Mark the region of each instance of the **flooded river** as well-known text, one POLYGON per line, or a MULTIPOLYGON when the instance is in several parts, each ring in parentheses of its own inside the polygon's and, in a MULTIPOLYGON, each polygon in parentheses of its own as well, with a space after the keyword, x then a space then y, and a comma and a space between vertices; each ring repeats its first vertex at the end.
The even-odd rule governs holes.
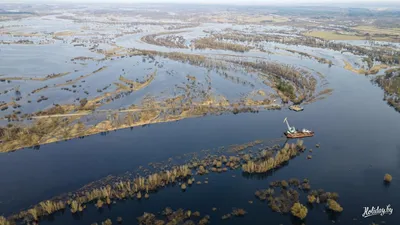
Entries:
MULTIPOLYGON (((294 224, 298 222, 290 216, 272 212, 265 202, 258 201, 254 195, 257 189, 266 189, 271 181, 293 178, 308 178, 313 188, 340 193, 339 201, 344 210, 340 215, 331 216, 325 213, 325 207, 321 205, 309 209, 305 224, 367 224, 384 221, 388 224, 397 224, 400 218, 396 212, 400 207, 399 179, 400 175, 400 115, 383 101, 383 91, 372 84, 369 77, 353 73, 343 68, 345 60, 353 64, 360 62, 361 57, 343 54, 330 50, 263 42, 267 50, 275 51, 273 55, 254 50, 244 54, 221 50, 204 50, 176 49, 146 44, 139 39, 150 32, 123 36, 116 39, 116 46, 167 52, 178 51, 190 54, 199 54, 217 58, 230 57, 261 58, 312 70, 324 75, 330 88, 334 89, 333 94, 325 99, 305 106, 304 112, 296 113, 285 108, 274 111, 262 111, 258 113, 230 114, 203 117, 120 130, 103 135, 98 134, 79 139, 43 145, 38 150, 26 149, 0 155, 0 215, 9 215, 44 200, 64 193, 73 192, 86 184, 111 175, 121 175, 128 171, 132 171, 151 162, 163 161, 188 153, 258 140, 269 140, 281 138, 287 126, 282 122, 286 116, 292 126, 315 130, 315 137, 305 139, 304 144, 313 151, 311 160, 307 160, 307 152, 294 159, 286 166, 265 176, 247 176, 239 169, 220 174, 196 176, 197 180, 203 181, 208 178, 209 183, 191 187, 184 192, 177 186, 164 188, 146 200, 128 200, 97 210, 91 203, 82 214, 71 214, 68 209, 64 213, 59 212, 43 220, 40 224, 80 225, 103 221, 107 218, 123 217, 124 224, 136 224, 136 218, 146 212, 158 213, 166 207, 189 209, 210 215, 212 224, 294 224), (392 216, 363 218, 364 207, 385 207, 390 204, 395 212, 392 216), (283 51, 285 47, 333 60, 333 67, 283 51), (233 218, 228 221, 221 221, 221 216, 230 212, 233 207, 244 209, 249 213, 242 218, 233 218), (383 185, 383 175, 389 172, 394 178, 390 185, 383 185)), ((149 92, 161 94, 166 90, 172 92, 173 85, 184 83, 187 74, 202 78, 206 73, 215 79, 214 88, 216 92, 233 99, 239 97, 250 88, 230 83, 218 76, 215 71, 165 59, 156 58, 164 67, 156 67, 153 62, 142 62, 142 57, 138 56, 110 61, 91 61, 80 64, 72 63, 70 59, 84 55, 99 59, 99 54, 58 42, 54 45, 39 46, 8 46, 1 49, 0 56, 11 56, 0 62, 0 73, 9 76, 20 76, 27 72, 31 77, 53 73, 55 68, 60 72, 73 72, 68 78, 60 78, 63 83, 72 78, 76 79, 103 66, 108 68, 87 79, 86 83, 81 82, 82 90, 75 94, 61 94, 53 89, 45 90, 36 96, 43 94, 52 98, 50 102, 23 107, 29 113, 56 103, 72 102, 75 98, 85 96, 83 89, 92 93, 117 79, 121 75, 131 74, 130 79, 140 78, 158 68, 159 74, 148 88, 133 94, 131 98, 123 98, 104 105, 101 109, 126 107, 138 101, 149 92), (65 49, 49 56, 57 46, 65 49), (27 54, 27 58, 18 58, 22 53, 27 54), (173 70, 173 75, 166 75, 173 70)), ((51 87, 60 84, 58 79, 32 85, 25 81, 13 81, 27 93, 46 84, 51 87)), ((211 28, 214 24, 205 24, 189 30, 184 35, 187 40, 204 35, 203 30, 211 28)), ((262 88, 263 82, 249 79, 254 83, 256 89, 262 88)), ((216 29, 232 28, 229 24, 215 25, 216 29)), ((233 75, 247 79, 246 74, 236 71, 233 75)), ((2 101, 11 98, 9 94, 1 96, 2 101)), ((65 28, 78 29, 68 23, 65 28)), ((4 83, 2 87, 11 88, 10 84, 4 83)), ((306 194, 302 193, 300 198, 305 201, 306 194)), ((28 23, 37 23, 29 19, 28 23)))
MULTIPOLYGON (((343 69, 334 67, 326 71, 327 79, 335 90, 334 94, 326 99, 307 106, 302 114, 286 110, 276 111, 264 111, 257 114, 248 114, 213 116, 196 119, 188 119, 177 122, 152 125, 148 127, 129 129, 112 132, 106 136, 96 135, 80 139, 41 146, 40 150, 27 149, 13 153, 0 155, 1 175, 0 192, 0 211, 6 214, 55 195, 75 190, 87 183, 111 174, 120 174, 151 162, 155 162, 186 153, 237 143, 243 143, 257 139, 272 139, 281 137, 284 130, 283 118, 288 117, 290 122, 298 128, 306 127, 317 132, 314 137, 305 140, 305 145, 314 150, 312 160, 307 160, 304 154, 290 162, 289 165, 262 179, 243 177, 240 171, 208 175, 209 184, 199 187, 195 186, 184 193, 177 187, 165 189, 151 196, 150 200, 135 201, 129 200, 98 212, 93 206, 89 206, 80 219, 68 213, 55 215, 55 220, 44 221, 40 224, 87 224, 110 217, 122 216, 127 223, 134 223, 137 217, 144 211, 154 212, 161 211, 166 206, 187 208, 209 214, 213 223, 219 224, 221 215, 230 212, 231 207, 244 207, 249 213, 243 218, 232 219, 229 223, 246 224, 258 224, 266 222, 288 224, 290 217, 274 213, 263 203, 256 200, 254 196, 255 189, 266 188, 271 181, 294 177, 310 179, 313 188, 322 188, 328 191, 338 192, 344 211, 337 219, 339 224, 367 224, 376 218, 365 219, 361 217, 365 206, 385 206, 389 204, 395 209, 399 206, 400 195, 396 190, 400 187, 395 178, 400 176, 400 142, 397 134, 400 133, 400 121, 397 113, 382 101, 382 91, 371 84, 367 77, 354 75, 343 69), (396 180, 388 187, 383 185, 382 180, 385 173, 391 173, 396 180), (218 207, 218 212, 211 212, 212 207, 218 207), (315 143, 321 143, 321 148, 315 148, 315 143), (254 200, 255 204, 249 205, 248 200, 254 200)), ((307 219, 308 224, 327 224, 330 218, 318 207, 311 210, 307 219)), ((395 214, 381 218, 389 224, 394 224, 400 218, 395 214)))

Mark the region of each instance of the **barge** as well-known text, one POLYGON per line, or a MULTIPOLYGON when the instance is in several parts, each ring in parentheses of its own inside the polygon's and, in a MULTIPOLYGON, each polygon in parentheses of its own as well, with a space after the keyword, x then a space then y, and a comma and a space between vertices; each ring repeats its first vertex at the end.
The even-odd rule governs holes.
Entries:
POLYGON ((291 127, 288 122, 287 117, 286 119, 285 117, 284 122, 286 122, 288 129, 284 134, 287 138, 299 138, 310 137, 314 136, 314 132, 306 129, 298 130, 297 131, 295 127, 291 127))

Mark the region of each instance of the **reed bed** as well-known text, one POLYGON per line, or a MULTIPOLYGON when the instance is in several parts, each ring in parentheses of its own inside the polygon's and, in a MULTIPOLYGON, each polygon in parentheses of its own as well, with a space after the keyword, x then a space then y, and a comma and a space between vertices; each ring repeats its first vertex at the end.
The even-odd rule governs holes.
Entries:
POLYGON ((274 157, 263 158, 260 160, 255 160, 257 161, 250 160, 242 166, 242 170, 247 173, 265 173, 271 170, 279 167, 290 160, 292 158, 298 155, 299 153, 304 151, 305 149, 304 145, 302 140, 298 140, 296 144, 290 144, 292 145, 287 144, 279 151, 278 151, 274 157))
POLYGON ((152 174, 146 177, 139 177, 131 181, 130 180, 117 182, 112 185, 107 185, 103 187, 90 190, 83 193, 78 193, 71 199, 63 201, 53 201, 49 200, 41 203, 25 211, 19 213, 10 217, 10 221, 24 219, 31 221, 38 221, 41 217, 52 214, 58 211, 65 209, 67 204, 72 213, 82 212, 86 208, 85 204, 95 201, 96 202, 96 206, 101 207, 104 202, 109 205, 113 199, 125 199, 129 197, 134 197, 141 198, 141 193, 148 193, 156 190, 169 184, 175 183, 179 180, 191 176, 191 171, 186 164, 169 170, 152 174))
POLYGON ((173 224, 196 224, 195 222, 197 222, 197 224, 203 225, 208 224, 209 222, 210 217, 207 215, 203 216, 205 217, 200 218, 200 213, 198 212, 191 213, 193 212, 190 210, 181 209, 181 208, 175 211, 168 207, 162 211, 161 216, 161 217, 151 213, 146 213, 146 212, 141 216, 137 218, 138 222, 139 225, 150 225, 173 224))

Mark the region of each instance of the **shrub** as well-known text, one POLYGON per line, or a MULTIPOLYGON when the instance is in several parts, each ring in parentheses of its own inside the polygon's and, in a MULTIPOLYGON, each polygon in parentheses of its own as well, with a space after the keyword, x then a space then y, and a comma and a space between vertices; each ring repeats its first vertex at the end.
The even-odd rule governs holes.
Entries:
POLYGON ((241 216, 243 216, 247 213, 244 209, 240 208, 238 209, 234 209, 231 214, 238 217, 241 216))
POLYGON ((289 179, 289 184, 295 186, 299 186, 300 184, 300 183, 299 179, 294 178, 290 178, 292 179, 289 179))
POLYGON ((305 218, 308 212, 308 209, 304 206, 301 204, 297 202, 292 206, 291 210, 291 214, 292 212, 293 216, 295 216, 301 219, 302 221, 305 218))
POLYGON ((294 88, 290 83, 280 79, 277 84, 277 89, 290 98, 295 98, 296 95, 295 94, 294 88))
POLYGON ((61 202, 53 202, 48 200, 44 202, 40 202, 39 204, 43 210, 44 211, 49 215, 57 211, 65 208, 65 203, 61 202))
POLYGON ((83 107, 87 104, 88 100, 85 98, 82 99, 78 102, 80 102, 80 106, 83 107))
POLYGON ((389 174, 385 174, 384 179, 384 181, 388 183, 392 181, 392 176, 389 174))
POLYGON ((287 188, 288 186, 288 182, 284 180, 282 180, 281 183, 282 188, 287 188))
POLYGON ((309 183, 308 179, 304 179, 302 184, 301 185, 301 189, 306 190, 304 191, 309 191, 311 189, 311 185, 309 183))
POLYGON ((103 204, 104 204, 102 200, 100 199, 98 199, 96 205, 97 208, 102 208, 103 204))
POLYGON ((234 108, 233 110, 233 114, 235 114, 235 115, 239 113, 239 109, 238 108, 234 108))
POLYGON ((181 186, 181 188, 182 190, 186 190, 186 184, 184 182, 181 186))
POLYGON ((73 200, 70 205, 71 209, 72 214, 73 213, 77 213, 75 212, 81 211, 79 212, 83 211, 83 209, 82 205, 75 200, 73 200))
POLYGON ((343 210, 343 209, 335 200, 329 199, 328 200, 327 205, 330 210, 337 212, 342 212, 343 210))
POLYGON ((0 225, 11 225, 11 221, 10 223, 5 217, 1 216, 0 217, 0 225))
POLYGON ((28 212, 31 216, 32 216, 33 220, 38 221, 38 213, 36 209, 37 208, 31 208, 33 209, 29 209, 28 212))
POLYGON ((307 198, 309 203, 314 203, 316 200, 315 196, 313 195, 308 195, 307 198))
POLYGON ((112 221, 109 219, 105 220, 103 223, 102 221, 102 225, 112 225, 112 221))
POLYGON ((224 220, 231 218, 231 214, 226 214, 222 216, 221 219, 224 220))

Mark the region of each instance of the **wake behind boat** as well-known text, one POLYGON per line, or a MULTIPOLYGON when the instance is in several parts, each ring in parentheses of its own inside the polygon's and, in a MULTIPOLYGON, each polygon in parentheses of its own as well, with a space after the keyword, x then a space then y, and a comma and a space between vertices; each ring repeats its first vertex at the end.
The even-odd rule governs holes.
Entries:
POLYGON ((285 136, 288 138, 297 138, 310 137, 314 136, 314 132, 306 129, 298 130, 297 131, 295 127, 290 127, 290 126, 286 117, 283 122, 286 122, 288 129, 285 133, 284 131, 285 136))

